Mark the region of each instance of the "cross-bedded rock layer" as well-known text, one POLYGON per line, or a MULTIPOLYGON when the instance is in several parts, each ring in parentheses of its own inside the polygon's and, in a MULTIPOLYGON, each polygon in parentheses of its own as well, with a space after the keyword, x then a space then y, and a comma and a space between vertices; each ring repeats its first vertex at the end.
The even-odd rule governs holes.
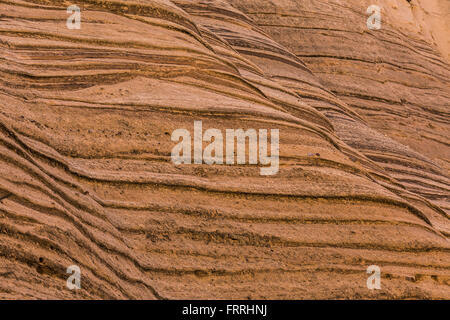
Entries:
POLYGON ((383 29, 367 31, 365 1, 237 1, 150 0, 146 1, 78 1, 82 14, 82 30, 66 29, 67 1, 36 1, 0 1, 0 293, 1 298, 118 298, 122 299, 231 298, 449 298, 450 264, 449 181, 449 65, 442 47, 431 42, 429 33, 419 34, 401 24, 393 10, 409 10, 403 3, 395 9, 383 2, 383 29), (195 120, 201 120, 204 128, 280 129, 280 171, 276 176, 260 176, 257 165, 174 165, 171 160, 171 133, 178 128, 192 129, 195 120), (369 291, 366 286, 366 267, 375 264, 382 268, 382 291, 369 291), (76 292, 66 289, 66 267, 76 264, 82 269, 82 289, 76 292))

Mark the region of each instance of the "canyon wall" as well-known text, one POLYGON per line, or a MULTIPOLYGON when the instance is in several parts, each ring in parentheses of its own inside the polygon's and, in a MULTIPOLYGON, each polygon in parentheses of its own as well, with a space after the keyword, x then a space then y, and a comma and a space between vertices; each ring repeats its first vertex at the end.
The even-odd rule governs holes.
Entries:
POLYGON ((76 1, 81 10, 81 29, 66 28, 68 2, 56 0, 0 1, 0 298, 107 299, 206 299, 449 298, 450 271, 450 152, 448 28, 444 27, 449 1, 395 1, 193 0, 76 1), (279 173, 262 177, 258 165, 173 164, 171 133, 183 127, 193 133, 193 121, 202 121, 203 129, 279 129, 279 173), (368 30, 366 9, 374 3, 382 7, 382 28, 378 30, 368 30), (366 268, 372 264, 382 268, 382 290, 368 290, 366 268), (78 265, 82 273, 80 291, 66 288, 67 266, 78 265))

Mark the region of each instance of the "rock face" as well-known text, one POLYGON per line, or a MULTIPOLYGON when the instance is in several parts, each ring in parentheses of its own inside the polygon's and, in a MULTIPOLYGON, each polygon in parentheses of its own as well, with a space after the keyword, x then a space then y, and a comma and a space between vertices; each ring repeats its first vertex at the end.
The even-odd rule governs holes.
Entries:
POLYGON ((81 29, 67 29, 67 1, 49 0, 0 2, 0 298, 200 299, 405 298, 450 298, 450 138, 450 78, 447 1, 241 0, 149 0, 119 1, 79 0, 81 29), (173 164, 171 133, 183 127, 193 133, 193 121, 202 121, 203 129, 279 129, 279 173, 262 177, 258 165, 173 164), (373 4, 381 6, 382 28, 368 31, 366 9, 373 4), (66 269, 73 264, 81 269, 81 290, 68 290, 66 269), (381 290, 368 290, 366 283, 370 264, 381 267, 381 290))

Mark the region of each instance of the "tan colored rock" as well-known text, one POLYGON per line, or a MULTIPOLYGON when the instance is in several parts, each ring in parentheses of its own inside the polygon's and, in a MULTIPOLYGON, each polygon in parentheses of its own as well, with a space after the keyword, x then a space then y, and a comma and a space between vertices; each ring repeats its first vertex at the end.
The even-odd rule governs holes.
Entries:
POLYGON ((0 45, 0 298, 112 299, 262 299, 449 298, 450 265, 449 180, 449 64, 445 57, 445 31, 434 19, 435 6, 412 2, 423 15, 409 15, 409 4, 397 1, 397 9, 382 7, 386 19, 381 30, 366 30, 366 1, 311 1, 214 0, 78 1, 82 16, 81 30, 66 29, 66 4, 65 0, 1 2, 0 45), (201 119, 204 128, 280 129, 280 169, 278 175, 262 176, 257 165, 173 165, 171 133, 183 127, 193 132, 193 122, 201 119), (81 291, 66 289, 66 268, 75 264, 82 270, 81 291), (366 268, 371 265, 381 266, 382 290, 368 290, 366 268))

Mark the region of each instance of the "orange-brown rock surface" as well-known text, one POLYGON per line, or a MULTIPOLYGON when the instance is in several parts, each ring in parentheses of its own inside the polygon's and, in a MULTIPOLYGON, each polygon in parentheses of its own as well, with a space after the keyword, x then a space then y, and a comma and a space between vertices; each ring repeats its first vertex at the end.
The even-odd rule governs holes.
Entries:
POLYGON ((53 0, 0 0, 0 298, 107 299, 206 299, 441 298, 450 299, 450 114, 449 1, 269 0, 76 0, 81 10, 81 30, 66 28, 67 8, 73 2, 53 0), (171 132, 182 127, 192 131, 194 121, 200 120, 205 128, 280 129, 280 167, 277 175, 261 176, 258 165, 173 164, 171 132), (382 29, 368 30, 366 10, 372 3, 382 7, 382 29), (68 290, 66 268, 77 264, 82 271, 81 290, 68 290), (381 290, 368 290, 366 268, 372 264, 381 267, 381 290))

